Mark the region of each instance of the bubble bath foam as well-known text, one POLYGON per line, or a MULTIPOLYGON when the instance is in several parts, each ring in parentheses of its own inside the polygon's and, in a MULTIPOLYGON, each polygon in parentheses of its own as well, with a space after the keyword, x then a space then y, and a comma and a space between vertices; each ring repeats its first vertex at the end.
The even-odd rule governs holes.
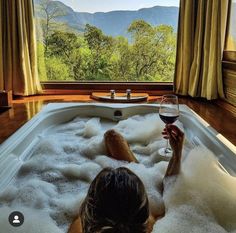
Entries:
POLYGON ((103 168, 125 166, 137 174, 144 183, 150 202, 150 209, 155 215, 162 212, 165 207, 166 212, 165 217, 155 223, 153 232, 170 233, 236 232, 236 179, 234 175, 235 170, 233 160, 235 155, 234 148, 222 145, 212 136, 218 134, 184 106, 181 107, 181 115, 176 124, 185 131, 186 138, 184 146, 181 175, 165 180, 165 190, 162 198, 158 188, 163 178, 168 162, 158 155, 158 149, 165 146, 165 141, 162 137, 161 133, 164 126, 158 115, 158 105, 101 105, 65 104, 59 105, 53 104, 48 106, 30 122, 24 126, 0 147, 0 166, 2 166, 0 184, 2 188, 0 194, 0 218, 1 232, 16 232, 8 222, 8 215, 15 210, 23 212, 26 222, 16 231, 21 233, 40 232, 67 232, 69 225, 77 215, 81 204, 87 192, 90 183, 103 168), (117 161, 107 157, 102 134, 113 127, 124 136, 140 163, 129 163, 122 161, 117 161), (118 119, 113 112, 122 111, 118 119), (223 165, 226 171, 220 166, 219 162, 223 165))

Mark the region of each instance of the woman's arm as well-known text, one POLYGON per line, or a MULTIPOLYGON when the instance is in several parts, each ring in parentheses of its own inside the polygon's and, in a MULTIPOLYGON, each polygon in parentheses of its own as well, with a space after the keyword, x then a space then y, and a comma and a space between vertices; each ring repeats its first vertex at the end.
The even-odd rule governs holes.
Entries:
MULTIPOLYGON (((181 161, 182 153, 184 138, 184 134, 177 126, 173 125, 166 125, 166 127, 163 132, 162 134, 163 134, 165 139, 169 139, 170 144, 173 151, 173 154, 169 162, 165 175, 163 180, 167 177, 178 175, 180 173, 181 165, 181 161)), ((161 194, 163 194, 164 189, 164 185, 162 181, 160 188, 161 194)))
POLYGON ((165 139, 169 139, 170 144, 173 151, 173 154, 169 162, 166 172, 165 177, 177 175, 179 174, 181 166, 181 161, 183 145, 184 138, 184 134, 177 126, 173 125, 167 125, 163 132, 164 137, 165 139))

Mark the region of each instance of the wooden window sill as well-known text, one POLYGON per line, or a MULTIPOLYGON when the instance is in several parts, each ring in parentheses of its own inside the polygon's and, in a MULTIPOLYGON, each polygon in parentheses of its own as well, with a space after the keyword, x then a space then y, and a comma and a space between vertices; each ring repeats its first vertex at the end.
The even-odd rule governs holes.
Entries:
POLYGON ((169 92, 168 93, 173 91, 173 83, 171 82, 160 82, 156 83, 138 82, 140 83, 130 82, 125 83, 123 82, 88 82, 84 83, 74 82, 41 82, 43 89, 43 94, 90 94, 95 91, 108 91, 113 88, 117 92, 121 91, 125 91, 127 89, 131 89, 133 93, 134 92, 145 92, 151 95, 154 94, 161 94, 167 92, 169 92))

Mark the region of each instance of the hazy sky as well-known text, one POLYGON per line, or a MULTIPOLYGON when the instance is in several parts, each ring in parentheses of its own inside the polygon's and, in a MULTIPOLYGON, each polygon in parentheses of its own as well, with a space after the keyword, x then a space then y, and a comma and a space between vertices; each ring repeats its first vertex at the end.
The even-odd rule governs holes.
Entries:
POLYGON ((179 4, 179 0, 59 0, 62 2, 71 7, 75 10, 81 12, 91 12, 91 13, 100 11, 102 12, 106 12, 116 10, 136 10, 142 8, 150 7, 158 5, 163 6, 178 6, 179 4))

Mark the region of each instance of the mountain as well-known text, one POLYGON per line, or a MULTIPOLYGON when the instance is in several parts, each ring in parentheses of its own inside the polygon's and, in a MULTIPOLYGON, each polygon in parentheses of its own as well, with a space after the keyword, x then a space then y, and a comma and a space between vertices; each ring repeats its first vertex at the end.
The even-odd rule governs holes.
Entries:
MULTIPOLYGON (((74 11, 73 9, 63 3, 59 1, 50 1, 50 9, 58 9, 59 12, 63 12, 63 16, 60 16, 54 19, 57 22, 66 24, 70 27, 79 32, 83 32, 84 26, 87 24, 93 25, 101 29, 106 35, 116 36, 120 35, 127 36, 127 29, 131 22, 138 19, 142 19, 154 26, 162 24, 171 25, 176 32, 178 20, 178 14, 179 10, 178 7, 169 7, 157 6, 150 8, 146 8, 135 11, 113 11, 104 13, 104 12, 91 13, 79 12, 74 11)), ((37 17, 42 17, 42 12, 36 10, 37 17)), ((35 6, 39 5, 41 0, 35 0, 35 6)))
POLYGON ((157 25, 164 24, 171 25, 176 31, 178 20, 178 7, 166 7, 156 6, 151 8, 141 9, 137 11, 115 11, 104 13, 100 12, 92 14, 86 13, 76 13, 78 21, 84 25, 87 23, 95 26, 101 29, 106 34, 114 36, 122 35, 126 35, 127 29, 131 23, 135 20, 140 19, 144 20, 152 25, 157 25))
POLYGON ((235 41, 236 39, 236 27, 234 26, 233 26, 236 21, 236 2, 232 2, 231 9, 231 13, 230 22, 231 26, 230 28, 230 32, 232 35, 235 41))

